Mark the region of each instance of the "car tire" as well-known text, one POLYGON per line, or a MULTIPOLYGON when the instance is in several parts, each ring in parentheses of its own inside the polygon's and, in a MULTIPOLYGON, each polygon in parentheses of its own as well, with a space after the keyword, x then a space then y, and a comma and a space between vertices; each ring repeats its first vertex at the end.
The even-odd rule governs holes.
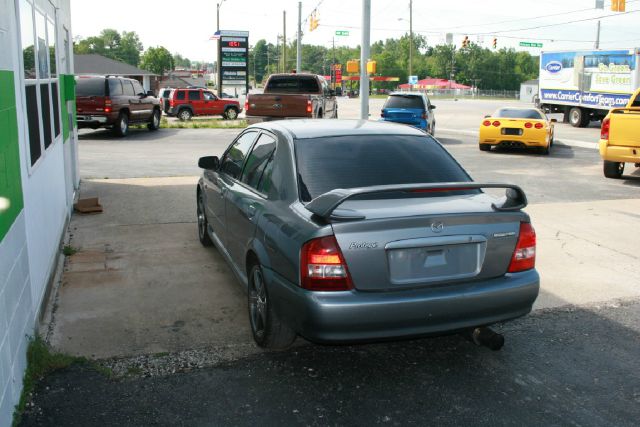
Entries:
POLYGON ((624 166, 625 166, 624 162, 613 162, 604 160, 603 167, 604 176, 608 178, 617 179, 621 178, 624 171, 624 166))
POLYGON ((479 144, 479 147, 480 151, 490 151, 491 149, 491 145, 489 144, 479 144))
POLYGON ((128 136, 129 128, 129 115, 125 112, 120 112, 120 113, 113 127, 114 132, 117 136, 122 137, 128 136))
POLYGON ((435 136, 435 121, 430 128, 430 132, 429 132, 431 136, 435 136))
POLYGON ((206 218, 205 210, 204 205, 204 199, 202 191, 198 191, 197 196, 197 218, 198 234, 199 240, 202 245, 206 247, 210 247, 213 243, 207 231, 208 229, 208 222, 206 218))
POLYGON ((319 110, 316 118, 318 119, 322 119, 323 118, 323 114, 322 110, 319 110))
POLYGON ((572 107, 569 112, 569 123, 574 127, 580 127, 580 128, 588 126, 590 122, 590 118, 588 113, 584 109, 577 107, 572 107))
POLYGON ((541 154, 545 155, 549 155, 550 153, 550 149, 551 147, 549 143, 546 147, 542 147, 539 149, 541 154))
POLYGON ((229 120, 233 120, 237 118, 238 116, 238 111, 237 109, 233 107, 230 107, 226 109, 224 113, 224 118, 229 120))
POLYGON ((151 119, 147 126, 149 130, 154 131, 159 129, 160 125, 161 114, 159 109, 154 109, 153 112, 151 119))
POLYGON ((248 283, 248 309, 251 328, 254 339, 257 345, 263 348, 274 350, 284 350, 290 347, 296 338, 296 333, 279 317, 270 301, 269 294, 262 269, 259 263, 255 262, 251 266, 249 270, 248 283))
POLYGON ((191 119, 193 115, 190 109, 186 108, 182 108, 177 114, 178 119, 181 121, 186 121, 191 120, 191 119))

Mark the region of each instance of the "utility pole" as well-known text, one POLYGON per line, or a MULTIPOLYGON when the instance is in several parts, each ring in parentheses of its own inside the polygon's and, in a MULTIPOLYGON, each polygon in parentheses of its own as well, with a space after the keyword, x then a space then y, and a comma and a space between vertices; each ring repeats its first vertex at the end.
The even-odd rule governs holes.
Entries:
POLYGON ((336 74, 335 67, 336 63, 335 48, 335 35, 332 39, 332 52, 333 60, 332 58, 331 77, 331 86, 335 91, 336 79, 336 74))
POLYGON ((412 61, 413 41, 412 20, 412 0, 410 0, 409 3, 409 10, 410 14, 409 18, 410 28, 410 41, 409 60, 409 75, 413 75, 412 70, 412 61))
POLYGON ((287 73, 286 49, 286 10, 283 10, 283 73, 287 73))
POLYGON ((297 38, 297 42, 296 49, 297 47, 296 68, 296 72, 299 73, 301 72, 302 65, 302 54, 301 41, 302 37, 301 28, 302 6, 302 2, 300 0, 298 3, 298 23, 297 38))
POLYGON ((597 32, 595 44, 595 48, 598 49, 599 49, 600 39, 600 32, 601 24, 599 19, 597 22, 597 32))
POLYGON ((363 0, 362 7, 362 32, 361 47, 360 70, 360 118, 367 121, 369 117, 369 77, 367 71, 367 63, 370 53, 370 31, 371 9, 371 0, 363 0))

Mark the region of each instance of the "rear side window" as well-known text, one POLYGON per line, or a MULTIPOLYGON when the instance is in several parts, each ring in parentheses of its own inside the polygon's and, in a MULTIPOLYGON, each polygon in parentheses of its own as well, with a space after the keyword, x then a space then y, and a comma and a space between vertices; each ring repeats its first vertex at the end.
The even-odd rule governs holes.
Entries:
POLYGON ((249 150, 258 132, 252 131, 242 134, 226 153, 223 158, 221 165, 221 171, 234 178, 239 178, 242 171, 242 166, 249 150))
POLYGON ((531 109, 517 109, 503 108, 494 113, 493 117, 500 118, 530 119, 535 120, 539 120, 544 119, 538 111, 531 109))
POLYGON ((182 91, 177 91, 176 95, 176 99, 179 100, 185 100, 185 91, 184 91, 180 90, 182 91))
POLYGON ((257 189, 266 166, 275 151, 276 145, 275 139, 271 136, 263 133, 259 138, 247 159, 244 169, 241 181, 252 187, 257 189))
POLYGON ((631 107, 640 107, 640 94, 639 92, 634 101, 631 105, 631 107))
POLYGON ((191 100, 201 100, 200 91, 193 91, 193 90, 188 92, 188 99, 191 100))
POLYGON ((273 76, 269 81, 266 90, 274 92, 299 93, 316 93, 320 91, 317 80, 312 77, 284 76, 273 76))
MULTIPOLYGON (((364 136, 349 136, 303 139, 295 140, 295 147, 300 197, 302 201, 309 201, 322 194, 338 188, 351 188, 393 184, 431 183, 446 182, 468 182, 472 180, 461 167, 441 146, 428 136, 380 135, 368 135, 364 136)), ((433 195, 449 195, 444 192, 433 195)))
POLYGON ((418 96, 392 95, 387 100, 383 108, 394 108, 417 109, 423 109, 425 108, 422 97, 418 96))
POLYGON ((108 80, 109 86, 109 95, 112 96, 119 96, 123 95, 123 90, 121 81, 118 79, 110 79, 108 80))
POLYGON ((105 78, 79 78, 76 83, 76 96, 80 97, 85 96, 105 96, 105 78))

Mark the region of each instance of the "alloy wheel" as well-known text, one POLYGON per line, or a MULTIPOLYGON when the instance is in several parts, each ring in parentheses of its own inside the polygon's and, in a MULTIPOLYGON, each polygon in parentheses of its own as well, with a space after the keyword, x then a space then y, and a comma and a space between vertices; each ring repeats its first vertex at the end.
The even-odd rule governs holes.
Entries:
POLYGON ((267 298, 263 275, 261 269, 258 267, 253 269, 250 286, 249 297, 251 326, 255 334, 259 339, 264 336, 267 323, 267 298))
POLYGON ((197 210, 197 214, 198 230, 200 239, 202 240, 206 233, 206 224, 204 211, 203 200, 201 193, 198 197, 197 210))

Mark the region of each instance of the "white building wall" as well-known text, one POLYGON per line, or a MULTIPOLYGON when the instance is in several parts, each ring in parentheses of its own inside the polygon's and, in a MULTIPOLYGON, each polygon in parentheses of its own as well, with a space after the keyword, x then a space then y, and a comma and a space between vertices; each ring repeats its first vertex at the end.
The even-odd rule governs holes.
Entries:
MULTIPOLYGON (((61 239, 71 212, 72 194, 78 183, 76 145, 63 141, 63 132, 48 148, 34 167, 30 167, 28 134, 19 29, 17 7, 19 0, 0 0, 0 69, 13 71, 14 76, 23 202, 24 207, 11 226, 8 233, 0 240, 0 426, 9 426, 22 390, 23 377, 26 366, 26 351, 30 337, 34 335, 38 317, 47 288, 53 274, 60 247, 61 239)), ((56 21, 59 49, 63 46, 60 42, 63 24, 71 33, 69 0, 35 0, 36 5, 49 11, 56 10, 56 21)), ((71 138, 77 134, 74 128, 69 130, 71 138)))

